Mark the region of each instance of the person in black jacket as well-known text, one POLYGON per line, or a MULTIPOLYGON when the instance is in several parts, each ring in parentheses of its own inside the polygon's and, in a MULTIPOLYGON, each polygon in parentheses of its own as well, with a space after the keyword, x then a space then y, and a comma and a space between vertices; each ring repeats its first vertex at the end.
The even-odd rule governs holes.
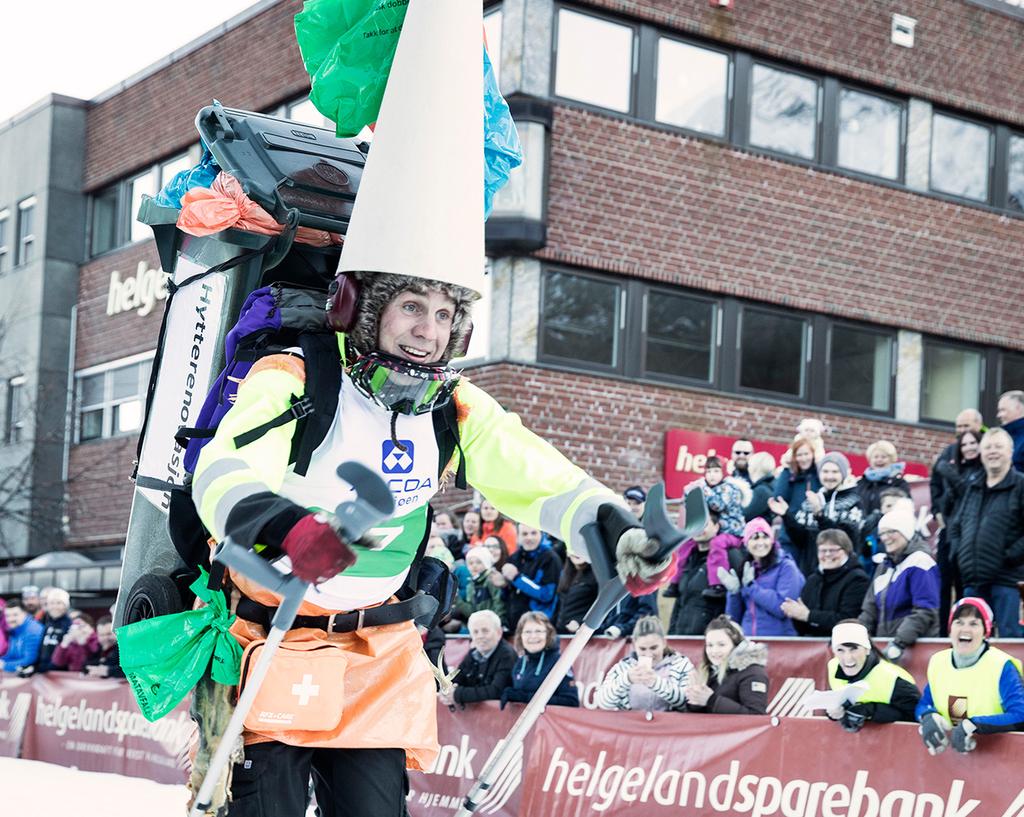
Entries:
POLYGON ((438 693, 439 700, 450 707, 487 700, 500 700, 503 690, 510 684, 512 671, 517 656, 512 646, 502 640, 502 627, 500 618, 492 610, 480 610, 471 615, 468 623, 472 648, 460 664, 453 690, 448 693, 438 693))
POLYGON ((771 524, 774 516, 768 505, 768 501, 773 495, 775 480, 774 474, 776 463, 774 456, 767 452, 759 452, 752 455, 749 460, 748 475, 751 482, 751 498, 744 509, 744 515, 747 522, 759 515, 771 524))
POLYGON ((557 633, 572 634, 577 631, 585 616, 598 595, 598 582, 590 564, 575 554, 570 553, 565 563, 558 585, 558 601, 557 633))
POLYGON ((623 599, 609 612, 601 626, 601 630, 604 636, 613 639, 628 637, 632 632, 638 620, 643 617, 658 614, 657 605, 657 589, 643 596, 628 595, 623 599))
MULTIPOLYGON (((515 649, 520 655, 513 668, 511 682, 501 693, 501 703, 502 709, 509 702, 526 703, 530 701, 558 659, 560 653, 557 634, 548 617, 539 612, 527 612, 520 619, 515 636, 515 649)), ((570 670, 560 682, 547 704, 574 707, 580 706, 577 687, 570 670)))
POLYGON ((703 531, 695 536, 696 547, 692 548, 685 562, 679 566, 679 571, 665 591, 666 596, 675 598, 668 630, 672 635, 703 635, 710 621, 725 612, 726 596, 708 592, 706 564, 710 540, 719 534, 719 516, 713 511, 709 511, 706 525, 703 531))
POLYGON ((805 636, 829 637, 834 627, 840 620, 855 618, 860 612, 863 599, 871 580, 853 557, 853 545, 847 534, 840 529, 827 529, 817 535, 818 570, 809 576, 801 591, 799 600, 788 599, 782 603, 782 612, 792 620, 798 634, 805 636))
POLYGON ((950 551, 964 585, 965 595, 983 597, 994 611, 999 638, 1020 637, 1018 582, 1024 581, 1024 475, 1012 468, 1013 440, 1004 429, 994 428, 984 434, 981 445, 981 459, 986 472, 985 477, 967 485, 960 507, 949 525, 950 551))
POLYGON ((38 655, 34 664, 23 667, 18 673, 24 677, 37 673, 44 673, 53 669, 51 662, 53 653, 61 643, 70 628, 72 620, 69 614, 70 598, 68 592, 60 588, 51 588, 46 597, 45 606, 45 615, 42 621, 44 632, 38 655))
POLYGON ((950 520, 946 516, 946 509, 950 507, 950 500, 947 496, 952 487, 949 479, 950 475, 956 475, 959 469, 955 469, 960 440, 963 434, 968 431, 973 432, 980 441, 980 435, 984 430, 982 414, 975 409, 965 409, 956 416, 955 423, 956 440, 945 447, 936 459, 931 471, 930 478, 931 511, 941 525, 948 525, 950 520))
POLYGON ((557 603, 557 588, 562 568, 561 560, 552 548, 550 541, 546 541, 539 529, 520 524, 518 528, 518 548, 499 571, 508 584, 507 619, 509 629, 517 628, 519 618, 527 611, 541 611, 550 618, 554 616, 557 603))

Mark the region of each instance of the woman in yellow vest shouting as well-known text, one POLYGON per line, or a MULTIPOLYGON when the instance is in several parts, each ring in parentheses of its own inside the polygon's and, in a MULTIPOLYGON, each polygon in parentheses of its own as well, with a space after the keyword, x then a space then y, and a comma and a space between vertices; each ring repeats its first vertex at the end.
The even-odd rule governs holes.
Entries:
POLYGON ((860 730, 865 722, 890 723, 897 721, 914 721, 915 709, 921 694, 909 672, 887 660, 871 641, 866 627, 855 619, 847 619, 836 624, 832 631, 831 642, 834 656, 828 663, 828 678, 831 689, 838 690, 856 683, 864 687, 855 700, 827 712, 829 718, 838 721, 845 731, 855 732, 860 730))
POLYGON ((1024 726, 1024 681, 1021 674, 1021 662, 987 642, 992 630, 993 612, 982 598, 966 597, 956 603, 949 617, 951 649, 936 653, 930 660, 927 672, 928 682, 916 712, 923 741, 930 754, 940 754, 951 743, 956 751, 963 753, 976 749, 976 734, 1014 731, 1024 726))

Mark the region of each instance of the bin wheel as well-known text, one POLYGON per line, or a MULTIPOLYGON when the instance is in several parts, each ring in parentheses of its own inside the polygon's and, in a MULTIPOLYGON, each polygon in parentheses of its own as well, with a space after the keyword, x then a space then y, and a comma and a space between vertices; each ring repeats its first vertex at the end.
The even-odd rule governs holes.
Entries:
POLYGON ((141 575, 133 585, 126 601, 124 623, 128 624, 164 615, 180 612, 184 609, 180 593, 174 580, 169 576, 149 573, 141 575))

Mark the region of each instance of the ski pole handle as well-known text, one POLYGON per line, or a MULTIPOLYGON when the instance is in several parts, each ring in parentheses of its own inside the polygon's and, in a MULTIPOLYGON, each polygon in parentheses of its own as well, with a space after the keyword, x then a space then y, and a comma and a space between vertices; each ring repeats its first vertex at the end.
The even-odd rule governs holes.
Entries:
POLYGON ((282 573, 258 554, 236 543, 229 536, 217 544, 212 556, 213 560, 281 595, 282 599, 273 618, 272 625, 276 626, 288 620, 283 629, 287 630, 295 616, 308 588, 308 584, 289 573, 282 573))

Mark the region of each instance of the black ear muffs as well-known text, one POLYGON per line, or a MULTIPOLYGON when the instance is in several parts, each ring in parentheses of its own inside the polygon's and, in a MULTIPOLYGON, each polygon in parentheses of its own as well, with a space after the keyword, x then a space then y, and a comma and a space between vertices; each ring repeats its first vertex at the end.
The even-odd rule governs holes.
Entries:
POLYGON ((339 273, 329 286, 326 313, 327 324, 336 332, 348 333, 353 329, 356 323, 358 302, 361 288, 360 282, 352 275, 348 273, 339 273))

